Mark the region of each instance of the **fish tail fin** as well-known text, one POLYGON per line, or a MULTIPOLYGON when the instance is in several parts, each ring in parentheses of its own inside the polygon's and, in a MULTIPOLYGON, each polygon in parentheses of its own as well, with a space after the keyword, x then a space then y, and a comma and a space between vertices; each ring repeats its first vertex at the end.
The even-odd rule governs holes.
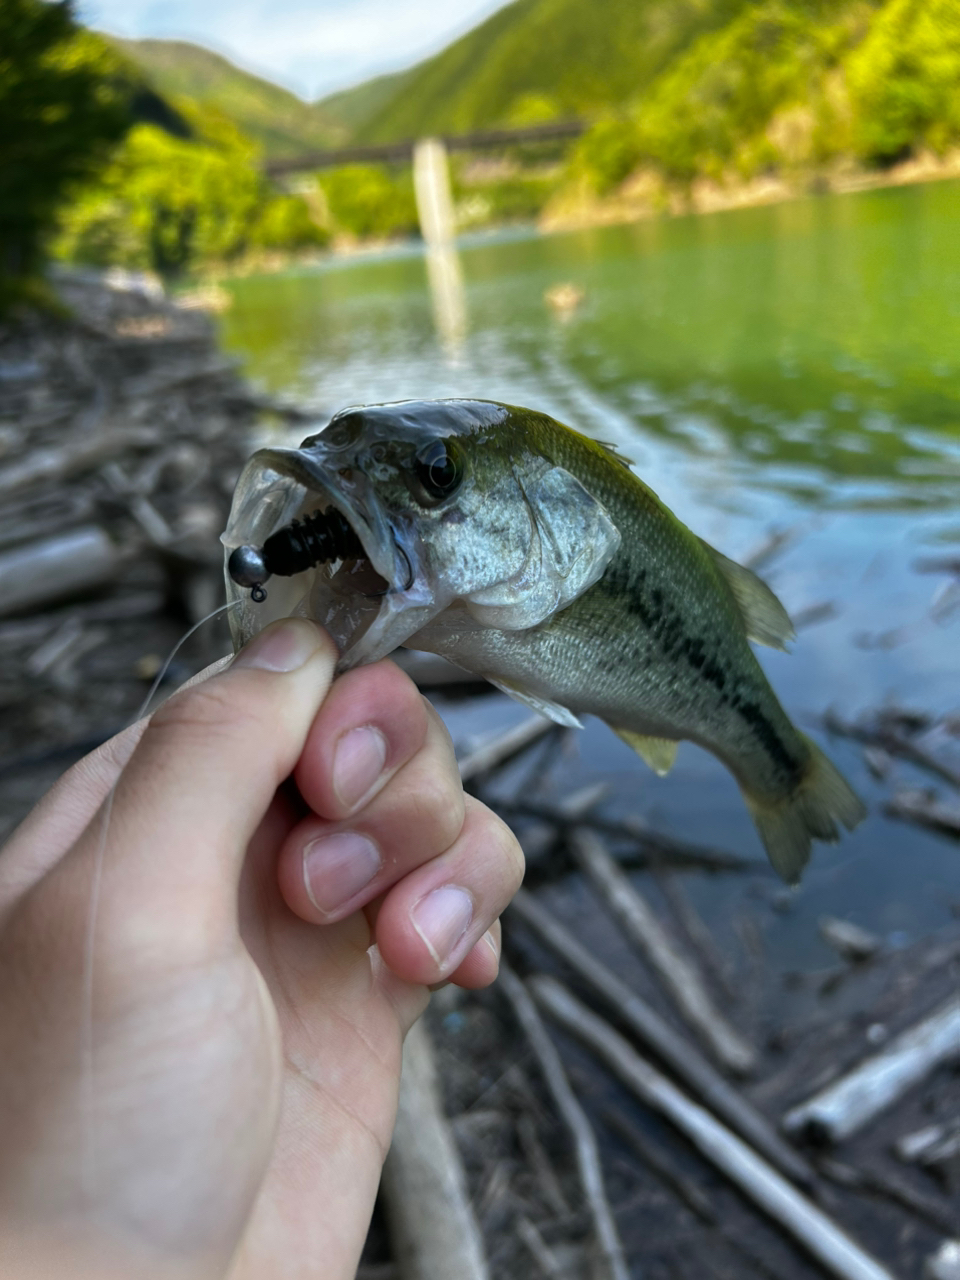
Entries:
POLYGON ((776 803, 764 803, 745 793, 748 805, 771 862, 775 869, 788 884, 796 884, 809 858, 812 838, 834 843, 840 836, 840 824, 851 831, 866 815, 866 807, 839 771, 815 743, 804 735, 800 735, 809 750, 809 762, 803 779, 791 795, 776 803))

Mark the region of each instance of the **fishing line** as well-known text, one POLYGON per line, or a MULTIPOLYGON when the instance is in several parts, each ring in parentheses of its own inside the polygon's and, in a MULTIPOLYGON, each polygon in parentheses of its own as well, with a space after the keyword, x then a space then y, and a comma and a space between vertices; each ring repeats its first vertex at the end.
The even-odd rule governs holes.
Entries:
MULTIPOLYGON (((115 795, 122 772, 122 768, 111 786, 103 805, 99 839, 95 856, 84 942, 81 1001, 81 1070, 82 1186, 87 1197, 93 1202, 96 1186, 96 1155, 94 1137, 94 1030, 93 1015, 95 938, 99 912, 106 844, 115 795)), ((154 679, 138 712, 129 725, 128 729, 144 718, 175 657, 185 643, 206 623, 239 605, 242 601, 234 600, 216 608, 188 629, 175 644, 154 679)))

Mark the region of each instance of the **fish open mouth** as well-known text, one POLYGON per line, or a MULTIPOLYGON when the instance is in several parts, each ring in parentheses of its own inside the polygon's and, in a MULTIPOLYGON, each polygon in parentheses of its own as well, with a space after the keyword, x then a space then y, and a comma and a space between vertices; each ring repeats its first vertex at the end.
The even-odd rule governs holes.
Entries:
POLYGON ((333 467, 320 449, 264 449, 251 458, 239 479, 227 528, 221 539, 225 548, 225 577, 234 642, 237 649, 269 623, 284 616, 306 616, 324 625, 341 650, 340 669, 377 660, 397 647, 437 611, 418 565, 419 555, 408 530, 389 519, 361 471, 333 467))

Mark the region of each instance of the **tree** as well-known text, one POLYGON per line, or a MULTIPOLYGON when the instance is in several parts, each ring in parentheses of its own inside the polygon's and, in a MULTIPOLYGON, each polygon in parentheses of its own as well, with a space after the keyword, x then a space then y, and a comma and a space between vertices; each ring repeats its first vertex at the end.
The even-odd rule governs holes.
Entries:
POLYGON ((138 89, 120 58, 101 40, 77 27, 70 0, 2 0, 0 7, 0 307, 21 294, 40 263, 45 238, 55 224, 58 209, 72 188, 97 170, 131 123, 131 103, 138 89))

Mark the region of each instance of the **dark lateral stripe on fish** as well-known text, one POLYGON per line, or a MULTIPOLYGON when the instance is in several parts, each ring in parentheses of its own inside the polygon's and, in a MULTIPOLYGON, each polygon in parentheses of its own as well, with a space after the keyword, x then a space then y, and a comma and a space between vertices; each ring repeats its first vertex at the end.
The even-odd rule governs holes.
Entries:
POLYGON ((611 565, 597 588, 624 604, 628 613, 637 618, 656 641, 666 658, 682 658, 716 689, 719 702, 735 711, 749 727, 792 788, 803 778, 807 763, 791 754, 762 708, 757 702, 727 689, 727 676, 723 669, 706 651, 704 637, 686 634, 680 612, 673 608, 660 587, 645 590, 646 570, 641 566, 633 567, 618 558, 611 565))

